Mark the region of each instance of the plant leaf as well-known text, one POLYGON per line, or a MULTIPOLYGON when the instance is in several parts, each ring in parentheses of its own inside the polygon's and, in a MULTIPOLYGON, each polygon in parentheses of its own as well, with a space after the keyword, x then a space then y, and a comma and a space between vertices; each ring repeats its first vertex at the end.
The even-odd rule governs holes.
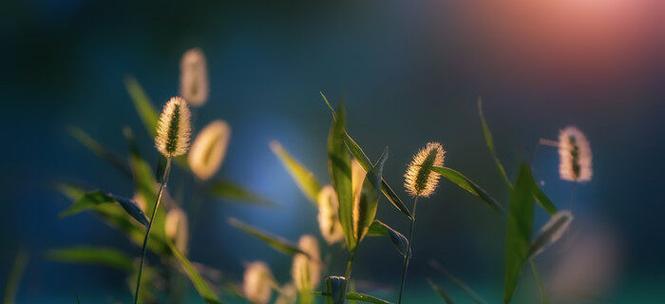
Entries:
POLYGON ((485 118, 482 108, 482 98, 478 98, 477 104, 478 106, 478 111, 481 122, 481 125, 486 145, 490 153, 503 180, 509 188, 513 188, 511 182, 502 163, 498 157, 495 148, 492 134, 485 118))
POLYGON ((549 220, 541 229, 538 235, 531 244, 529 251, 529 258, 533 258, 543 251, 547 247, 559 240, 565 233, 568 229, 573 219, 573 216, 571 212, 567 210, 563 210, 558 212, 551 216, 549 220))
POLYGON ((238 220, 234 218, 229 218, 228 223, 232 226, 251 236, 256 238, 262 241, 272 248, 278 251, 287 255, 294 255, 300 253, 307 256, 309 255, 297 247, 297 246, 282 238, 277 236, 271 235, 258 229, 253 227, 238 220))
MULTIPOLYGON (((370 160, 357 142, 353 139, 346 129, 344 135, 344 141, 353 156, 363 167, 366 171, 370 170, 372 166, 370 160)), ((397 195, 384 178, 382 178, 381 190, 384 195, 395 208, 400 211, 410 219, 411 219, 411 214, 408 208, 397 195)), ((325 95, 321 91, 320 93, 331 112, 333 119, 336 120, 336 113, 325 95)))
POLYGON ((427 281, 433 290, 442 298, 445 303, 450 304, 454 304, 454 302, 452 299, 443 288, 434 283, 431 279, 427 279, 427 281))
POLYGON ((528 258, 534 211, 533 208, 533 197, 529 180, 529 170, 528 165, 522 164, 519 175, 510 195, 508 216, 507 221, 505 251, 505 270, 504 293, 504 303, 509 303, 515 291, 524 264, 528 258))
POLYGON ((539 295, 541 300, 541 304, 548 304, 547 294, 546 293, 545 288, 539 273, 537 269, 537 266, 533 260, 534 259, 529 259, 529 263, 534 282, 538 289, 539 295))
POLYGON ((432 167, 431 170, 442 175, 445 178, 462 189, 475 196, 479 198, 489 205, 493 209, 500 212, 504 212, 503 208, 498 202, 483 189, 477 184, 469 179, 461 173, 457 171, 447 167, 432 167))
POLYGON ((448 271, 440 264, 436 260, 431 260, 429 264, 434 269, 446 276, 448 280, 454 284, 462 290, 474 303, 479 304, 487 304, 487 302, 475 291, 467 284, 462 280, 448 271))
POLYGON ((352 291, 347 293, 346 298, 349 300, 358 301, 367 303, 384 304, 391 304, 391 302, 378 298, 373 296, 352 291))
POLYGON ((196 269, 188 259, 181 253, 178 250, 171 242, 168 242, 168 245, 173 255, 179 263, 186 276, 187 276, 192 283, 194 287, 199 294, 207 303, 214 304, 221 304, 221 302, 214 291, 210 288, 208 284, 202 277, 196 269))
POLYGON ((357 243, 353 227, 353 200, 351 180, 351 159, 344 142, 344 135, 345 113, 344 108, 340 106, 337 112, 336 119, 333 119, 328 139, 328 166, 333 186, 337 192, 339 203, 339 218, 344 231, 346 245, 349 252, 353 252, 357 243))
POLYGON ((271 141, 270 146, 272 151, 280 160, 300 189, 309 200, 316 205, 318 196, 321 186, 313 173, 307 168, 299 162, 277 141, 271 141))
POLYGON ((538 185, 532 175, 531 170, 529 170, 529 180, 531 184, 532 190, 533 195, 535 199, 545 211, 547 211, 551 216, 557 212, 557 208, 551 200, 547 196, 538 185))
POLYGON ((17 254, 6 282, 4 293, 3 303, 7 304, 11 304, 15 303, 15 297, 17 293, 21 279, 23 276, 27 265, 29 260, 28 254, 24 251, 20 249, 17 254))
POLYGON ((159 114, 142 87, 136 79, 130 76, 125 78, 125 86, 142 121, 148 133, 151 137, 154 137, 156 133, 156 127, 159 114))
POLYGON ((380 183, 385 162, 388 156, 388 150, 386 147, 384 151, 377 162, 367 174, 363 182, 361 195, 358 201, 358 206, 354 206, 357 210, 357 214, 354 210, 354 215, 358 214, 354 217, 354 226, 357 227, 356 246, 360 243, 367 233, 368 230, 374 221, 376 215, 380 193, 380 183))
POLYGON ((409 248, 409 242, 407 238, 399 232, 379 220, 375 220, 369 228, 368 236, 380 236, 389 237, 391 241, 401 255, 405 257, 408 252, 409 248))
POLYGON ((89 246, 78 246, 74 247, 50 250, 46 254, 46 258, 50 260, 66 263, 85 264, 101 265, 117 269, 128 272, 131 272, 134 268, 132 259, 126 255, 124 253, 112 248, 97 247, 89 246))
POLYGON ((61 217, 64 217, 73 215, 89 209, 95 208, 97 205, 116 202, 133 218, 146 227, 149 221, 145 215, 133 200, 110 194, 104 193, 100 191, 94 191, 86 193, 78 199, 67 209, 60 214, 61 217))
POLYGON ((274 205, 271 201, 266 198, 254 193, 243 187, 228 180, 216 180, 211 183, 208 189, 209 194, 213 197, 231 201, 251 203, 261 205, 274 205))
POLYGON ((100 158, 106 161, 127 176, 131 176, 131 171, 126 161, 122 158, 109 150, 105 147, 100 144, 84 131, 82 129, 74 127, 70 127, 69 130, 69 134, 75 139, 81 143, 81 144, 100 158))

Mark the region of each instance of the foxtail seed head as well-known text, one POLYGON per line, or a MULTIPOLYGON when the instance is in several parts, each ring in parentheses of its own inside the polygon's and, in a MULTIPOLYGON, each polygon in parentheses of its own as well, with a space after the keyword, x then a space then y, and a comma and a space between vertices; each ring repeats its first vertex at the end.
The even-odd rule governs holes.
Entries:
POLYGON ((245 270, 243 280, 243 292, 246 298, 252 303, 261 304, 265 304, 269 303, 274 283, 273 277, 268 265, 263 262, 257 261, 248 264, 245 270))
POLYGON ((164 107, 157 123, 155 143, 158 150, 161 154, 168 158, 179 156, 185 154, 189 147, 191 129, 190 120, 190 112, 186 102, 182 97, 171 97, 164 107))
POLYGON ((318 206, 319 210, 318 215, 319 228, 323 237, 328 244, 333 244, 344 239, 344 233, 339 218, 338 211, 339 201, 333 186, 327 185, 320 190, 318 197, 318 206))
POLYGON ((192 106, 197 107, 202 105, 207 101, 209 93, 209 84, 205 56, 201 49, 197 48, 193 48, 185 52, 182 57, 181 62, 180 87, 180 93, 192 106))
POLYGON ((414 197, 428 197, 433 193, 437 186, 441 175, 430 170, 433 167, 443 167, 445 151, 440 143, 430 142, 415 155, 409 165, 404 176, 405 179, 404 186, 409 194, 414 197))
POLYGON ((228 124, 222 120, 215 120, 198 133, 194 141, 188 156, 188 163, 193 173, 201 180, 207 180, 218 171, 224 159, 230 137, 231 130, 228 124))
POLYGON ((295 286, 300 291, 310 291, 317 287, 320 282, 321 274, 321 263, 319 247, 316 238, 311 235, 303 235, 300 239, 298 245, 301 250, 308 255, 296 254, 294 257, 292 267, 292 276, 295 286))
POLYGON ((559 132, 559 152, 560 160, 559 171, 561 179, 569 181, 580 182, 586 182, 591 180, 592 176, 592 154, 589 142, 584 134, 574 126, 569 126, 559 132))
POLYGON ((189 233, 188 228, 188 221, 187 217, 185 213, 182 209, 176 207, 168 211, 165 221, 165 235, 172 241, 173 241, 177 249, 184 254, 186 254, 188 250, 189 233))

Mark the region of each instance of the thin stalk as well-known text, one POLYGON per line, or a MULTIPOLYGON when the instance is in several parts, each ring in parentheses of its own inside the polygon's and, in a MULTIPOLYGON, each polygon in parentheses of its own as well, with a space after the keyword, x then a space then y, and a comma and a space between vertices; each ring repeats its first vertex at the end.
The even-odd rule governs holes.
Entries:
POLYGON ((413 240, 415 227, 416 217, 416 212, 418 200, 418 195, 414 199, 412 214, 412 219, 410 223, 409 234, 409 248, 407 253, 404 258, 403 263, 402 269, 401 278, 400 290, 398 298, 398 304, 401 304, 402 296, 404 290, 406 275, 411 257, 412 257, 412 253, 414 249, 413 240))
POLYGON ((537 265, 535 263, 533 259, 529 259, 530 266, 533 278, 538 290, 540 298, 540 303, 544 304, 548 304, 547 297, 544 286, 537 269, 537 265))
POLYGON ((350 281, 352 272, 353 263, 355 256, 355 251, 348 254, 350 255, 348 256, 346 266, 345 273, 344 277, 346 278, 347 282, 350 281))
POLYGON ((164 188, 167 183, 171 167, 171 158, 167 158, 165 169, 164 169, 154 208, 151 215, 144 238, 142 248, 142 253, 140 265, 138 273, 136 289, 135 288, 134 304, 139 304, 139 295, 141 283, 141 279, 144 265, 149 237, 152 226, 153 223, 162 198, 164 188))

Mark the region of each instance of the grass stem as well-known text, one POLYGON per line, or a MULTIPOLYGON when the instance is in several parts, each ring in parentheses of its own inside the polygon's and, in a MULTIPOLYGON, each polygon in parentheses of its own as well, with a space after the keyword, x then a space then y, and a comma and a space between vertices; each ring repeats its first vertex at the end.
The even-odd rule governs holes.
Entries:
POLYGON ((406 276, 408 269, 409 264, 414 248, 413 241, 415 228, 416 216, 416 211, 418 200, 418 196, 414 197, 413 209, 411 213, 412 219, 410 223, 409 234, 409 248, 407 253, 404 258, 402 268, 400 289, 398 297, 398 304, 401 304, 402 297, 405 285, 406 276))
POLYGON ((135 291, 134 300, 134 304, 138 304, 139 300, 141 281, 148 244, 150 232, 158 210, 161 200, 163 193, 164 188, 167 183, 171 167, 171 158, 167 158, 166 165, 164 169, 159 188, 155 204, 147 228, 144 238, 142 246, 142 252, 140 264, 137 279, 137 283, 135 291))

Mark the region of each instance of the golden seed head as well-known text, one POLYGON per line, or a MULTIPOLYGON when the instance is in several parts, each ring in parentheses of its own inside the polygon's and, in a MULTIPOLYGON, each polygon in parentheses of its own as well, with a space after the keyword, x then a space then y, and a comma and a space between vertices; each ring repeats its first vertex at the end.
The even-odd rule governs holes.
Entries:
POLYGON ((569 126, 559 132, 559 145, 558 149, 560 158, 559 171, 561 179, 569 181, 580 182, 586 182, 591 180, 592 176, 592 154, 589 142, 584 134, 574 126, 569 126))
POLYGON ((339 202, 335 191, 333 187, 329 185, 327 185, 320 190, 318 197, 318 206, 319 210, 318 215, 319 228, 323 237, 328 244, 333 244, 344 239, 344 233, 339 219, 338 210, 339 202))
POLYGON ((209 85, 206 60, 205 56, 201 49, 197 48, 193 48, 185 52, 182 57, 181 62, 180 87, 180 93, 192 106, 197 107, 202 105, 207 101, 209 93, 209 85))
POLYGON ((405 179, 404 186, 409 194, 414 197, 429 197, 435 190, 438 184, 441 175, 430 170, 433 167, 441 167, 444 163, 445 150, 441 144, 436 142, 430 142, 415 155, 409 165, 404 176, 405 179))
POLYGON ((292 277, 296 288, 300 291, 310 291, 319 286, 321 274, 321 264, 319 247, 316 238, 310 235, 303 235, 300 239, 298 245, 301 250, 309 255, 309 256, 302 254, 296 254, 293 259, 292 270, 292 277))
POLYGON ((243 280, 243 292, 245 296, 250 302, 258 304, 265 304, 269 303, 271 297, 273 282, 274 282, 272 274, 267 264, 263 262, 257 261, 248 264, 245 270, 243 280))
POLYGON ((188 228, 188 221, 187 217, 185 213, 182 209, 176 207, 168 211, 165 220, 165 233, 168 238, 173 242, 178 250, 184 254, 186 254, 188 250, 189 233, 188 228))
POLYGON ((189 147, 191 129, 190 120, 190 112, 186 102, 182 97, 171 97, 164 107, 157 123, 155 143, 158 150, 161 154, 168 158, 179 156, 185 154, 189 147))
POLYGON ((229 125, 224 120, 215 120, 198 133, 192 145, 188 157, 188 163, 193 173, 201 180, 207 180, 218 171, 224 159, 231 133, 229 125))

